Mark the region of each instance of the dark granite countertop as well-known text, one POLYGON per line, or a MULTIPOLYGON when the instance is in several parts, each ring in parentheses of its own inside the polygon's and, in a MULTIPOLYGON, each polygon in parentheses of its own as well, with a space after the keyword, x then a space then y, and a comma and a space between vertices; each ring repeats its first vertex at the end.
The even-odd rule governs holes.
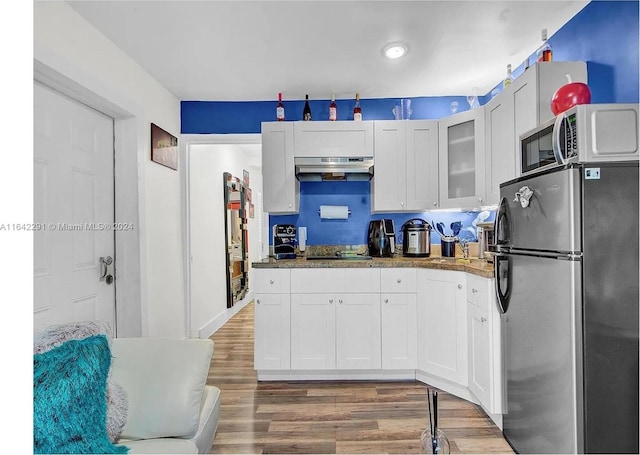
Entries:
POLYGON ((467 272, 484 278, 494 278, 494 264, 475 258, 465 260, 458 258, 448 258, 436 257, 418 258, 398 256, 381 258, 375 257, 371 259, 356 259, 352 258, 339 260, 333 259, 316 259, 310 260, 304 257, 299 257, 295 259, 283 259, 277 260, 270 258, 257 262, 252 263, 252 267, 257 268, 365 268, 369 267, 382 268, 426 268, 467 272))

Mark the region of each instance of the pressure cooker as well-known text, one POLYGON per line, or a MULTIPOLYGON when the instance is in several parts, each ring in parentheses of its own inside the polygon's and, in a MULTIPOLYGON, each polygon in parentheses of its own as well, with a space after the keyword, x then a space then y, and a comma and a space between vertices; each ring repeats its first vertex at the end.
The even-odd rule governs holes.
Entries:
POLYGON ((402 227, 403 237, 403 256, 410 257, 429 257, 431 244, 430 237, 430 232, 432 228, 428 222, 419 218, 414 218, 405 222, 402 227))

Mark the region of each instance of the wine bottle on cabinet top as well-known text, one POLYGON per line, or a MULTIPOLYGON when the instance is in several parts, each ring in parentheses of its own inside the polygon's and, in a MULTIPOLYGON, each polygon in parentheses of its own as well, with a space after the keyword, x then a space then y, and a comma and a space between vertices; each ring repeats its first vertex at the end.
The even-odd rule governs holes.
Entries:
POLYGON ((511 64, 508 64, 507 67, 507 73, 506 77, 503 82, 503 87, 505 88, 512 84, 513 79, 512 72, 511 64))
POLYGON ((362 119, 362 110, 361 112, 359 93, 356 93, 356 99, 355 106, 353 112, 353 120, 356 121, 361 121, 362 119))
POLYGON ((337 106, 335 100, 335 96, 336 95, 332 94, 331 101, 329 107, 329 120, 332 121, 336 121, 337 117, 337 106))
POLYGON ((310 121, 312 120, 311 111, 309 103, 309 98, 308 93, 305 98, 305 103, 303 111, 303 120, 306 121, 310 121))
POLYGON ((284 121, 285 119, 285 111, 284 106, 282 100, 282 93, 278 93, 278 103, 276 109, 276 115, 277 121, 284 121))
POLYGON ((552 49, 550 44, 547 39, 547 30, 546 28, 541 31, 541 36, 543 43, 540 48, 536 51, 536 62, 552 62, 552 49))

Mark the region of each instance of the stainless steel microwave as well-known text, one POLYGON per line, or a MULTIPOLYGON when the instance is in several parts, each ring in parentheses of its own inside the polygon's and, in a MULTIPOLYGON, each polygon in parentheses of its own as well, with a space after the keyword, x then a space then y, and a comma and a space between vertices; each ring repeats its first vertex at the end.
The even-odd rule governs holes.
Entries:
POLYGON ((542 124, 538 127, 520 136, 520 152, 521 174, 525 175, 558 165, 573 162, 637 161, 640 157, 638 132, 639 118, 638 104, 590 104, 575 106, 542 124))

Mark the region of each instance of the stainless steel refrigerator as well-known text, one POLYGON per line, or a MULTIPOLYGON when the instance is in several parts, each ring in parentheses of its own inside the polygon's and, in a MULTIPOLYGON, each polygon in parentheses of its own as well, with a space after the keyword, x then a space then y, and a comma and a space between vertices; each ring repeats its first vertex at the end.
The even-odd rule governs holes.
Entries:
POLYGON ((569 164, 503 183, 495 227, 495 249, 496 291, 502 316, 504 383, 503 434, 517 453, 638 453, 639 445, 639 310, 638 162, 628 163, 569 164))

